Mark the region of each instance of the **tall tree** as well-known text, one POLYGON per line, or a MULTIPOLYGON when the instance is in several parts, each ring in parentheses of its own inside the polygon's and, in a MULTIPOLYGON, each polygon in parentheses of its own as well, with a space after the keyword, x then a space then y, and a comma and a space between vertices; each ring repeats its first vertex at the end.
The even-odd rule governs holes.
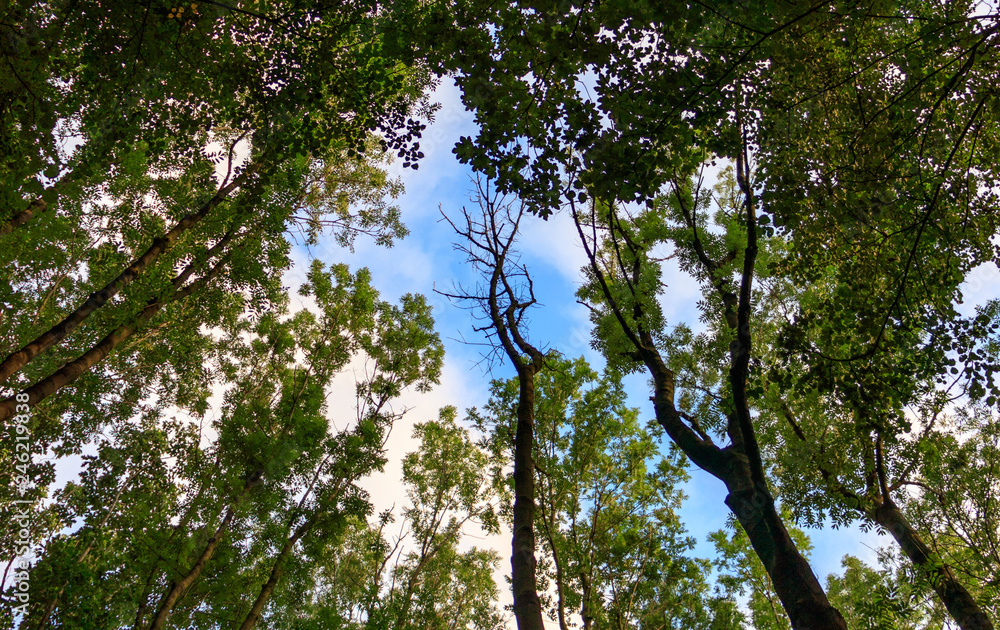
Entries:
MULTIPOLYGON (((22 375, 40 378, 29 390, 47 398, 30 412, 27 428, 33 456, 23 472, 29 488, 23 495, 13 483, 5 484, 0 494, 5 502, 42 496, 53 477, 54 460, 37 456, 50 450, 58 458, 77 453, 103 431, 114 431, 131 416, 177 413, 175 406, 198 415, 206 412, 215 374, 205 357, 234 350, 228 339, 209 331, 233 326, 248 307, 259 314, 286 299, 280 276, 288 266, 289 235, 281 231, 268 232, 267 212, 257 214, 258 207, 240 209, 225 235, 216 243, 192 244, 189 253, 176 252, 161 263, 167 266, 180 265, 180 272, 163 267, 157 282, 166 282, 165 294, 148 285, 106 305, 62 347, 57 347, 33 361, 22 375)), ((277 184, 266 206, 298 211, 304 220, 324 220, 328 225, 302 225, 306 238, 318 236, 320 229, 347 244, 363 231, 380 240, 405 233, 395 208, 387 203, 399 187, 373 158, 347 159, 344 153, 335 165, 305 160, 311 184, 305 195, 283 192, 277 184)), ((24 276, 11 289, 11 302, 26 307, 0 323, 0 329, 11 335, 45 316, 49 309, 73 308, 59 299, 60 286, 86 286, 86 278, 72 279, 79 262, 63 258, 53 278, 20 265, 24 276), (32 312, 35 299, 42 303, 32 312)), ((112 272, 124 257, 102 245, 89 263, 92 274, 112 272)), ((40 514, 35 518, 37 541, 51 534, 56 522, 40 514)), ((0 432, 14 440, 18 425, 9 422, 0 432)))
MULTIPOLYGON (((926 540, 932 558, 942 567, 948 567, 958 581, 967 586, 979 607, 994 620, 1000 618, 1000 546, 997 509, 1000 491, 997 483, 1000 464, 1000 424, 989 406, 979 404, 959 408, 939 420, 945 427, 924 440, 909 462, 913 471, 903 482, 909 492, 901 492, 901 507, 916 527, 929 533, 926 540)), ((940 588, 940 582, 934 579, 934 573, 918 573, 917 577, 935 591, 940 588)))
POLYGON ((527 310, 536 303, 532 282, 526 267, 519 264, 515 246, 520 222, 525 213, 524 206, 497 193, 486 180, 477 179, 475 201, 480 207, 482 219, 463 210, 463 223, 457 224, 447 219, 460 238, 456 248, 468 255, 468 260, 484 278, 484 283, 473 293, 444 294, 449 297, 472 302, 486 323, 477 330, 485 333, 494 345, 494 351, 503 354, 516 371, 519 391, 515 413, 517 420, 514 435, 513 473, 514 489, 512 552, 511 558, 514 611, 519 630, 543 630, 542 607, 538 592, 535 530, 536 498, 534 447, 534 428, 536 408, 535 377, 545 366, 544 354, 529 341, 525 323, 527 310))
POLYGON ((24 619, 25 627, 44 627, 55 619, 61 627, 86 626, 95 613, 110 623, 138 628, 160 628, 182 624, 209 628, 221 618, 247 629, 254 626, 288 573, 295 575, 304 559, 336 541, 349 515, 364 516, 371 508, 357 482, 384 464, 384 438, 397 416, 390 404, 407 387, 427 388, 437 379, 443 354, 424 300, 408 295, 397 308, 380 300, 364 270, 352 275, 343 264, 328 271, 316 263, 303 292, 315 298, 319 313, 303 310, 288 318, 272 312, 256 321, 243 317, 227 332, 230 351, 217 354, 215 369, 227 388, 220 416, 205 433, 200 425, 180 420, 164 422, 157 413, 146 417, 138 427, 126 420, 89 464, 80 483, 71 483, 61 494, 64 525, 80 517, 85 525, 72 534, 52 538, 34 571, 32 605, 24 619), (372 362, 364 381, 357 383, 356 416, 338 420, 348 427, 331 431, 326 390, 342 366, 360 356, 372 362))
MULTIPOLYGON (((551 353, 546 357, 549 368, 537 377, 536 442, 537 509, 535 522, 542 548, 541 574, 548 584, 548 614, 564 630, 581 624, 586 629, 653 627, 709 627, 725 605, 709 596, 707 562, 687 556, 695 541, 686 536, 678 514, 684 496, 675 485, 688 479, 676 454, 660 455, 653 427, 641 427, 638 410, 626 407, 624 387, 613 372, 598 376, 582 359, 568 360, 551 353)), ((510 457, 513 429, 510 419, 518 397, 518 382, 495 380, 490 401, 482 411, 471 415, 487 434, 491 447, 503 460, 510 457)))
POLYGON ((476 629, 496 630, 505 626, 496 604, 499 593, 492 576, 499 559, 494 551, 474 548, 463 551, 463 530, 478 523, 486 532, 499 533, 495 504, 497 490, 481 472, 490 466, 490 457, 473 443, 468 431, 457 422, 455 408, 444 408, 437 420, 417 424, 413 435, 421 441, 418 450, 405 455, 402 482, 408 496, 397 531, 393 510, 384 511, 373 524, 357 518, 350 519, 343 543, 329 551, 310 568, 312 595, 304 601, 277 613, 280 618, 299 627, 476 629))
POLYGON ((746 531, 769 576, 794 628, 844 628, 843 618, 828 602, 820 583, 788 532, 772 496, 748 393, 754 330, 752 296, 758 247, 757 211, 747 163, 743 157, 736 168, 741 182, 739 202, 728 220, 741 229, 730 242, 702 241, 704 218, 679 186, 676 190, 676 219, 682 228, 674 230, 656 206, 636 213, 595 200, 586 214, 572 202, 574 217, 589 260, 589 283, 580 290, 581 297, 591 304, 596 343, 614 366, 631 372, 641 365, 652 376, 652 396, 657 422, 693 463, 723 482, 728 490, 725 502, 746 531), (684 337, 666 332, 658 296, 663 286, 652 250, 665 242, 683 250, 705 288, 705 305, 711 319, 729 342, 719 382, 690 384, 697 388, 716 387, 724 400, 720 414, 706 417, 677 406, 686 400, 676 398, 677 347, 684 337), (730 443, 724 447, 716 444, 708 431, 724 436, 730 443))
MULTIPOLYGON (((746 533, 740 524, 730 519, 725 530, 718 530, 708 535, 718 553, 713 563, 719 574, 717 580, 723 592, 730 597, 745 597, 751 625, 757 630, 788 630, 789 622, 769 576, 757 557, 746 533)), ((807 558, 813 546, 807 535, 791 524, 788 528, 798 547, 807 558)), ((793 517, 791 511, 782 505, 782 514, 786 521, 791 521, 793 517)))
POLYGON ((902 630, 918 629, 935 630, 948 626, 944 623, 945 612, 929 591, 926 581, 918 572, 907 571, 897 566, 890 566, 885 562, 890 554, 884 554, 880 549, 880 567, 874 568, 857 558, 848 555, 843 558, 841 564, 844 570, 842 576, 830 575, 827 579, 827 587, 831 597, 844 612, 850 627, 865 630, 897 629, 902 630))
MULTIPOLYGON (((926 356, 914 358, 924 341, 907 330, 886 332, 882 351, 862 365, 804 358, 814 351, 823 356, 827 348, 841 351, 845 344, 867 342, 844 334, 841 326, 810 326, 816 311, 832 296, 843 295, 845 280, 836 268, 804 287, 785 275, 789 242, 775 236, 762 241, 760 256, 767 264, 760 274, 761 286, 754 317, 759 369, 749 375, 762 452, 774 465, 773 476, 786 502, 800 519, 818 527, 828 513, 840 524, 860 517, 866 526, 877 526, 890 533, 916 568, 927 573, 938 594, 956 620, 964 627, 990 627, 990 622, 962 582, 927 546, 934 530, 914 527, 896 502, 905 502, 905 487, 912 487, 916 462, 927 445, 949 431, 941 417, 954 394, 935 388, 934 380, 947 365, 926 356)), ((700 334, 680 366, 679 379, 703 390, 688 399, 707 412, 722 401, 705 395, 704 383, 721 382, 725 375, 718 365, 729 344, 724 334, 711 330, 700 334)), ((690 207, 719 204, 716 220, 723 233, 704 237, 720 242, 740 237, 740 230, 724 218, 738 207, 738 186, 729 170, 724 170, 713 193, 705 193, 695 182, 690 207)), ((694 255, 688 252, 686 265, 697 265, 694 255)))

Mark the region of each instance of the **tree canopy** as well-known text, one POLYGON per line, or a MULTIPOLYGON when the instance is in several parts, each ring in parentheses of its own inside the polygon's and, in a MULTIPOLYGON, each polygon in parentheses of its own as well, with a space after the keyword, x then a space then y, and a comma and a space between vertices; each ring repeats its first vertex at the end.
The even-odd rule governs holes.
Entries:
MULTIPOLYGON (((520 629, 993 629, 1000 613, 1000 298, 962 307, 972 273, 999 263, 1000 16, 990 3, 913 1, 728 3, 444 0, 437 2, 11 0, 0 11, 0 476, 2 623, 22 628, 520 629), (330 257, 410 239, 400 173, 420 168, 442 81, 453 82, 476 125, 452 150, 473 178, 472 208, 441 207, 456 250, 476 280, 448 291, 446 271, 430 269, 439 295, 467 309, 493 371, 476 375, 489 397, 460 412, 454 401, 409 409, 412 392, 428 395, 446 374, 440 315, 414 290, 384 299, 375 272, 330 257), (532 235, 552 233, 558 219, 584 262, 573 288, 590 321, 591 363, 552 348, 558 331, 533 319, 549 309, 545 266, 523 252, 532 235), (885 533, 890 543, 873 558, 843 557, 840 574, 818 575, 808 530, 846 526, 885 533), (697 541, 686 519, 692 502, 728 516, 725 528, 697 541), (391 491, 400 505, 376 510, 370 485, 392 459, 402 464, 391 491), (389 434, 416 414, 409 454, 389 449, 389 434), (683 491, 695 470, 716 485, 695 497, 683 491), (682 300, 697 320, 675 316, 682 300)), ((403 253, 394 261, 397 271, 418 265, 403 253)))

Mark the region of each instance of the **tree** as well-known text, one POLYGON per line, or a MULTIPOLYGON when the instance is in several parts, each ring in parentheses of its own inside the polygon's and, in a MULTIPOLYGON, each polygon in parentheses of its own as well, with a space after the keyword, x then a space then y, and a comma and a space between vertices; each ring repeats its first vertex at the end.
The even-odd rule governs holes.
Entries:
MULTIPOLYGON (((535 526, 542 544, 541 573, 549 587, 548 614, 564 630, 574 626, 578 617, 584 629, 710 626, 723 604, 708 597, 707 562, 686 556, 695 543, 685 533, 677 513, 684 496, 674 485, 687 479, 676 453, 661 456, 653 427, 642 428, 638 410, 626 407, 623 386, 614 373, 598 375, 581 359, 567 360, 551 352, 546 358, 548 369, 537 377, 535 461, 538 493, 535 526)), ((513 429, 510 420, 520 391, 516 380, 498 380, 493 382, 491 399, 483 411, 470 414, 501 461, 510 457, 513 429)))
POLYGON ((771 580, 794 627, 843 627, 843 619, 829 604, 818 581, 788 533, 771 494, 748 393, 753 334, 751 297, 758 249, 757 210, 744 159, 738 165, 741 199, 730 221, 743 228, 736 241, 702 240, 698 206, 692 206, 685 190, 676 188, 676 220, 682 227, 672 229, 656 207, 633 214, 595 200, 587 216, 573 206, 575 220, 590 263, 589 282, 578 294, 591 305, 596 343, 616 368, 631 371, 642 365, 652 377, 652 397, 657 421, 693 463, 725 483, 728 491, 725 502, 744 527, 771 580), (656 295, 661 291, 660 268, 652 258, 652 249, 668 241, 694 261, 693 270, 706 286, 706 307, 729 343, 721 380, 690 385, 716 394, 723 402, 715 414, 699 417, 676 405, 691 399, 676 398, 675 379, 682 353, 672 351, 684 342, 684 329, 668 335, 656 295), (731 443, 720 448, 707 431, 718 432, 731 443))
MULTIPOLYGON (((249 308, 261 313, 284 299, 280 278, 289 265, 290 232, 299 230, 310 240, 330 228, 345 245, 362 232, 385 244, 404 233, 397 210, 385 201, 400 189, 383 171, 385 149, 417 159, 416 138, 422 125, 407 115, 431 114, 420 99, 430 77, 414 68, 405 40, 379 38, 399 16, 365 6, 179 4, 169 9, 130 3, 41 3, 25 1, 12 4, 1 27, 4 32, 0 136, 12 152, 3 157, 2 227, 0 302, 5 306, 0 328, 0 432, 12 440, 18 391, 30 409, 27 425, 35 451, 18 496, 5 484, 3 501, 40 499, 53 478, 52 464, 36 456, 50 450, 59 457, 79 452, 104 426, 103 421, 148 405, 205 412, 211 384, 202 356, 220 349, 207 330, 223 326, 249 308)), ((37 541, 51 533, 52 519, 38 519, 37 541)))
POLYGON ((85 525, 72 534, 51 538, 34 573, 32 605, 25 618, 26 627, 43 627, 54 618, 64 627, 89 624, 94 614, 112 624, 156 629, 180 623, 209 628, 221 618, 247 630, 255 625, 276 593, 281 596, 286 572, 293 579, 310 564, 310 558, 336 542, 349 516, 365 516, 371 508, 357 482, 384 464, 384 437, 398 415, 390 404, 408 386, 426 389, 438 378, 443 353, 424 300, 407 295, 398 307, 380 301, 365 270, 352 275, 343 264, 328 271, 316 262, 303 292, 316 298, 319 314, 304 310, 286 318, 274 312, 255 322, 243 317, 226 332, 231 352, 218 354, 216 369, 229 386, 221 412, 208 437, 195 424, 148 415, 138 427, 126 421, 90 462, 80 483, 71 483, 60 495, 63 525, 81 517, 85 525), (357 414, 349 428, 330 432, 325 391, 340 368, 359 355, 372 363, 365 379, 357 384, 357 414))
MULTIPOLYGON (((924 442, 912 463, 914 470, 907 486, 916 491, 903 495, 903 507, 917 528, 931 533, 926 543, 932 552, 930 555, 952 571, 958 580, 968 587, 980 607, 994 619, 1000 617, 1000 576, 997 571, 998 541, 997 513, 994 507, 998 499, 997 475, 998 457, 998 425, 991 409, 983 404, 955 409, 953 414, 940 421, 948 431, 937 432, 924 442)), ((925 586, 936 590, 938 586, 931 575, 918 575, 925 586)))
POLYGON ((468 255, 468 261, 485 277, 485 285, 473 293, 444 294, 451 298, 472 302, 481 312, 486 324, 476 330, 485 333, 498 353, 502 351, 517 373, 519 391, 516 412, 517 423, 513 438, 514 444, 513 471, 514 491, 512 553, 511 557, 514 610, 519 630, 543 630, 542 609, 537 586, 536 538, 534 528, 536 505, 534 442, 536 404, 535 379, 545 366, 544 354, 528 340, 525 322, 526 312, 536 301, 531 280, 526 268, 518 262, 515 244, 520 221, 524 215, 524 207, 490 190, 489 182, 476 181, 477 193, 475 200, 482 210, 482 220, 475 218, 467 211, 463 211, 464 225, 458 225, 446 218, 461 239, 455 246, 468 255))
MULTIPOLYGON (((878 569, 873 568, 856 558, 848 555, 843 558, 842 565, 845 569, 842 578, 831 574, 827 579, 827 588, 831 598, 845 614, 850 628, 879 630, 883 629, 938 628, 945 627, 942 621, 945 612, 927 596, 927 583, 917 574, 885 565, 878 569)), ((887 560, 887 554, 880 553, 881 560, 887 560)))
POLYGON ((6 8, 3 92, 4 185, 2 205, 15 230, 57 204, 63 191, 107 179, 109 167, 116 169, 140 155, 171 169, 196 160, 213 132, 253 133, 252 143, 262 148, 267 137, 289 143, 287 156, 304 155, 334 140, 346 140, 354 151, 362 151, 368 130, 383 127, 391 144, 405 111, 406 78, 397 63, 414 60, 407 41, 394 37, 361 40, 364 36, 381 32, 415 7, 398 5, 398 13, 376 12, 374 5, 273 4, 253 3, 234 7, 217 3, 182 3, 160 6, 87 2, 66 5, 20 0, 6 8), (75 148, 60 148, 66 133, 76 136, 75 148))
MULTIPOLYGON (((280 305, 286 298, 279 277, 288 264, 289 241, 281 231, 264 237, 264 218, 245 207, 243 228, 235 227, 207 253, 217 256, 212 271, 174 290, 171 299, 153 298, 144 305, 114 300, 108 313, 95 315, 91 322, 96 328, 77 332, 71 347, 37 358, 27 369, 43 378, 32 387, 51 393, 73 381, 73 388, 37 407, 29 415, 30 445, 36 455, 22 471, 30 489, 18 495, 10 466, 2 498, 11 509, 11 501, 43 496, 54 477, 54 460, 36 457, 48 451, 60 458, 79 453, 103 431, 117 432, 131 417, 144 416, 151 424, 158 415, 176 414, 179 408, 198 416, 206 413, 213 382, 220 378, 205 358, 235 350, 230 339, 197 327, 231 328, 249 306, 260 314, 271 303, 280 305)), ((319 216, 323 208, 335 203, 341 237, 346 243, 363 228, 378 237, 400 232, 397 213, 377 196, 398 189, 375 163, 366 159, 346 160, 332 168, 313 164, 313 177, 326 178, 313 183, 307 199, 295 199, 294 210, 319 216), (371 206, 360 210, 355 223, 356 201, 370 200, 371 206)), ((37 504, 32 517, 34 540, 39 541, 61 530, 61 517, 37 504)), ((176 286, 201 265, 197 252, 193 258, 169 263, 186 265, 173 282, 176 286)), ((5 321, 7 333, 30 321, 31 310, 5 321)), ((32 290, 17 293, 22 305, 30 305, 32 290)), ((11 422, 3 433, 13 440, 17 426, 11 422)), ((42 275, 35 278, 45 287, 50 281, 42 275)), ((70 269, 77 263, 68 259, 60 263, 70 269)), ((4 451, 5 462, 16 454, 4 451)), ((40 298, 51 306, 56 299, 40 298)), ((3 546, 10 554, 12 542, 3 546)), ((106 259, 113 268, 118 262, 106 259)))
MULTIPOLYGON (((788 630, 789 623, 768 574, 755 554, 745 531, 739 523, 730 520, 726 530, 719 530, 710 534, 709 538, 713 543, 718 554, 713 563, 719 572, 718 582, 727 597, 747 597, 747 606, 752 627, 758 630, 788 630)), ((789 533, 795 540, 797 546, 807 558, 812 548, 811 541, 802 531, 793 526, 789 526, 789 533)), ((793 519, 792 512, 782 505, 782 514, 787 523, 793 519)))
MULTIPOLYGON (((989 627, 990 622, 961 581, 926 545, 934 530, 913 527, 895 501, 905 501, 903 489, 921 482, 913 477, 915 463, 928 442, 942 434, 941 417, 951 395, 935 388, 933 378, 942 367, 920 354, 919 338, 896 330, 886 333, 882 352, 865 363, 852 366, 829 360, 827 348, 841 348, 855 339, 823 323, 823 336, 798 321, 810 321, 818 305, 844 290, 838 272, 814 280, 810 286, 800 286, 783 273, 788 242, 773 236, 762 243, 761 259, 770 262, 760 276, 762 285, 754 315, 760 369, 750 376, 763 454, 774 464, 772 476, 789 506, 799 518, 818 526, 829 513, 839 525, 861 517, 867 526, 877 526, 892 534, 904 554, 927 576, 954 618, 967 627, 989 627), (814 352, 822 356, 803 358, 814 352), (911 425, 907 415, 917 420, 911 425)), ((719 383, 725 376, 717 366, 726 346, 726 337, 714 333, 702 334, 680 364, 679 378, 705 391, 703 383, 719 383)), ((721 208, 715 218, 729 240, 739 237, 739 230, 726 221, 724 209, 735 212, 737 184, 726 170, 711 197, 721 208)), ((701 395, 700 408, 710 412, 713 401, 701 395)))
POLYGON ((387 535, 395 520, 391 510, 382 513, 375 524, 352 518, 342 544, 332 549, 311 568, 312 596, 292 613, 290 605, 278 615, 301 628, 467 628, 494 630, 504 627, 502 616, 495 606, 498 592, 492 573, 499 559, 495 552, 474 548, 462 552, 464 527, 478 522, 487 532, 499 533, 494 504, 496 490, 480 472, 489 465, 488 455, 474 444, 467 431, 457 422, 455 408, 444 408, 437 420, 415 425, 414 436, 420 439, 420 448, 404 457, 403 485, 407 488, 408 505, 403 508, 399 536, 387 535))

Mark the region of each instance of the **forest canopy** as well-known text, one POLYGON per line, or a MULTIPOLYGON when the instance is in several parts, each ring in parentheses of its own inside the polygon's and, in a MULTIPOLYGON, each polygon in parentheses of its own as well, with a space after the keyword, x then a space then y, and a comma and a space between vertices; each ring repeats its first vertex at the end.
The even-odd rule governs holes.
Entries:
POLYGON ((993 629, 1000 617, 1000 298, 965 303, 972 279, 997 268, 1000 195, 1000 15, 990 3, 774 1, 713 6, 686 2, 311 1, 14 0, 0 9, 0 268, 0 624, 16 628, 535 629, 993 629), (874 557, 843 556, 840 573, 819 575, 810 530, 882 534, 874 557), (421 178, 471 177, 468 191, 432 200, 444 215, 432 233, 403 188, 421 178), (428 168, 429 134, 452 86, 470 121, 428 168), (584 358, 558 351, 567 326, 546 324, 546 313, 586 312, 584 358), (487 370, 456 366, 454 338, 473 340, 487 370), (420 266, 434 282, 385 295, 383 275, 408 278, 420 266), (723 526, 699 541, 691 505, 725 516, 723 526), (553 290, 554 260, 570 250, 583 267, 553 290), (387 270, 353 264, 402 242, 387 270), (433 395, 474 382, 469 397, 426 408, 433 395), (540 241, 557 254, 531 256, 540 241), (413 432, 405 450, 391 436, 413 432), (450 254, 459 265, 432 267, 450 254))

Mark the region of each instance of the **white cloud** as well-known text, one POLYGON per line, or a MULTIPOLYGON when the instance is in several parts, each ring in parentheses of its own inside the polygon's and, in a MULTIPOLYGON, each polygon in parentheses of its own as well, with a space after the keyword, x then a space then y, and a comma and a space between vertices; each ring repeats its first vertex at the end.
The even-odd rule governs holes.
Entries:
POLYGON ((962 302, 957 305, 957 310, 962 314, 967 316, 975 314, 975 306, 981 306, 990 300, 1000 298, 1000 270, 995 262, 988 262, 980 265, 973 269, 967 276, 965 281, 961 286, 962 302))
POLYGON ((523 253, 536 261, 547 265, 558 272, 568 282, 579 284, 581 280, 581 269, 588 261, 571 216, 565 212, 555 214, 544 220, 529 217, 522 224, 520 247, 523 253))

